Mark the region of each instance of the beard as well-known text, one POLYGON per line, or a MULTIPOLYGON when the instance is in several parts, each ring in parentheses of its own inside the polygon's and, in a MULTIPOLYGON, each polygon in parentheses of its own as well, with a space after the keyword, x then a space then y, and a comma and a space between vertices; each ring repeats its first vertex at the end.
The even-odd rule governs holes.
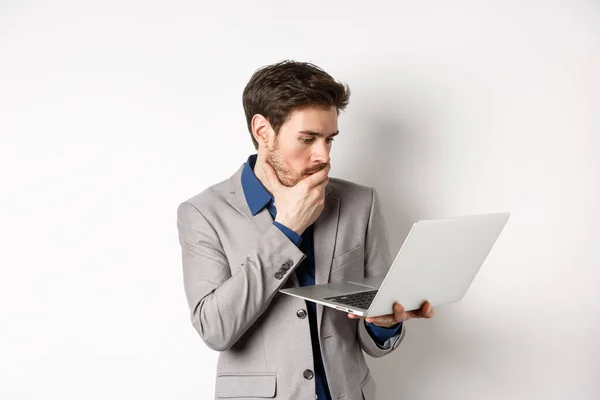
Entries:
POLYGON ((277 138, 275 138, 275 145, 272 151, 271 149, 266 156, 266 161, 275 171, 281 183, 285 186, 290 187, 294 186, 303 179, 306 174, 311 174, 317 172, 326 167, 326 164, 320 163, 310 168, 304 170, 298 173, 294 171, 290 164, 286 161, 279 148, 279 144, 277 138))

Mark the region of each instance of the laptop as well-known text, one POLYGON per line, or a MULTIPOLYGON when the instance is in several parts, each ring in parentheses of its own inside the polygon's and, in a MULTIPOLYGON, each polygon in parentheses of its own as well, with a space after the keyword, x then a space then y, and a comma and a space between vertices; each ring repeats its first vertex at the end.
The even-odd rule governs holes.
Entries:
POLYGON ((357 279, 349 281, 281 289, 281 293, 293 296, 364 317, 371 317, 391 314, 394 301, 402 304, 406 310, 417 310, 427 300, 434 306, 461 301, 466 293, 508 220, 511 213, 496 213, 448 218, 421 220, 414 224, 385 276, 357 279))

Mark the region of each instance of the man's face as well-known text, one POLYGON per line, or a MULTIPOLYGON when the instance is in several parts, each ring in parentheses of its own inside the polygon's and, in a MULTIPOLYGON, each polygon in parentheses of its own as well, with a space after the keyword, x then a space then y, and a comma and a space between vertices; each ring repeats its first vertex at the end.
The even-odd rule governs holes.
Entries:
POLYGON ((329 157, 334 136, 338 134, 338 117, 336 107, 326 109, 315 107, 295 111, 281 127, 277 136, 273 135, 266 153, 266 160, 273 168, 284 186, 293 186, 306 177, 324 168, 330 161, 329 157))

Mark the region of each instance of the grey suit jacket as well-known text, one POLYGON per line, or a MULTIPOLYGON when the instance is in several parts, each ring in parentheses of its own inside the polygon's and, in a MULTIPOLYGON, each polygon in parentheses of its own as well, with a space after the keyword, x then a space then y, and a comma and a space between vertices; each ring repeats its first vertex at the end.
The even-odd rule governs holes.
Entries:
MULTIPOLYGON (((177 222, 182 253, 184 284, 193 325, 207 346, 220 352, 217 370, 215 398, 255 399, 260 398, 293 399, 315 399, 315 380, 305 378, 304 370, 314 370, 308 318, 300 318, 296 312, 307 307, 304 300, 278 293, 278 289, 299 285, 294 270, 306 256, 273 224, 273 219, 266 208, 253 217, 246 202, 241 183, 242 166, 231 178, 215 185, 179 205, 177 222), (285 265, 290 266, 282 275, 277 273, 285 265)), ((373 189, 331 177, 326 190, 325 209, 314 224, 315 279, 317 284, 385 274, 391 264, 388 241, 378 197, 373 189)), ((376 344, 367 331, 363 320, 349 319, 346 313, 318 305, 317 314, 321 352, 332 399, 358 400, 375 398, 375 386, 362 351, 374 357, 382 357, 397 348, 405 333, 405 327, 382 348, 376 344)))

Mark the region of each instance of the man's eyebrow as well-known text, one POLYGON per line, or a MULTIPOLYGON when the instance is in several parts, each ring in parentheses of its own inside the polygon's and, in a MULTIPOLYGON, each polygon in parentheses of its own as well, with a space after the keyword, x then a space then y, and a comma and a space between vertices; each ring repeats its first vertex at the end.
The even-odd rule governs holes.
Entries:
MULTIPOLYGON (((314 131, 310 130, 303 130, 298 132, 300 133, 315 136, 325 136, 325 135, 319 132, 314 131)), ((339 134, 339 131, 336 131, 329 135, 329 137, 333 137, 339 134)))

